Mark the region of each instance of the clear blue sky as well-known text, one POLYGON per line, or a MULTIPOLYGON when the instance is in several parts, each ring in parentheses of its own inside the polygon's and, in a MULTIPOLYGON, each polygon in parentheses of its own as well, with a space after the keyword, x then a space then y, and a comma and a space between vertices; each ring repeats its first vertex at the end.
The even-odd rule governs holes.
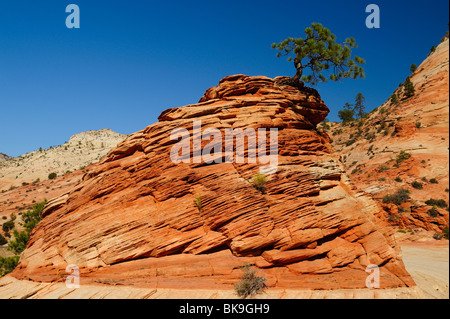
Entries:
POLYGON ((294 65, 278 58, 269 45, 287 38, 303 36, 303 30, 313 22, 320 22, 334 33, 340 42, 351 36, 355 37, 359 46, 354 53, 366 59, 366 80, 345 80, 340 83, 319 84, 318 88, 322 98, 331 110, 329 120, 337 120, 337 112, 346 101, 352 102, 359 91, 366 97, 368 111, 385 101, 408 74, 410 65, 421 63, 433 45, 437 45, 447 30, 449 4, 447 0, 410 1, 384 0, 307 1, 225 0, 194 1, 80 0, 9 1, 0 0, 0 151, 14 157, 34 150, 64 143, 74 134, 85 131, 109 128, 119 133, 130 134, 154 123, 163 109, 196 103, 208 88, 216 85, 222 77, 233 74, 262 75, 271 77, 295 74, 294 65), (65 25, 66 16, 65 7, 71 3, 78 4, 81 12, 81 29, 68 29, 65 25), (365 7, 371 3, 378 4, 381 10, 381 29, 367 29, 365 7))

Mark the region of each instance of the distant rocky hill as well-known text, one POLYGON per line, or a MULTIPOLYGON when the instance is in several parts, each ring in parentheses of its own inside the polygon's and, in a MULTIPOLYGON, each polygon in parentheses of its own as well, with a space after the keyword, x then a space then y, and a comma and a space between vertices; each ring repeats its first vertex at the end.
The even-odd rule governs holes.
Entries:
POLYGON ((345 125, 338 123, 331 123, 328 132, 332 139, 333 148, 341 155, 348 174, 355 185, 384 202, 384 208, 389 212, 385 217, 389 222, 405 230, 413 230, 419 228, 440 233, 448 226, 448 208, 443 202, 448 204, 449 196, 448 190, 449 184, 449 40, 446 36, 410 77, 415 89, 414 97, 406 97, 404 88, 400 87, 393 92, 398 98, 398 102, 389 100, 369 114, 365 119, 345 125), (410 192, 409 199, 398 205, 392 203, 386 195, 393 197, 400 188, 410 192), (430 199, 441 200, 437 207, 430 199))
POLYGON ((99 160, 127 136, 125 135, 116 133, 109 129, 101 129, 103 130, 85 132, 72 136, 69 141, 59 146, 48 149, 41 149, 15 158, 11 158, 7 161, 0 161, 0 190, 8 189, 12 186, 19 186, 23 183, 29 183, 38 179, 43 180, 47 179, 50 173, 55 173, 59 176, 71 171, 77 170, 94 162, 99 160))
POLYGON ((0 162, 5 161, 11 159, 13 158, 7 155, 2 153, 0 153, 0 162))

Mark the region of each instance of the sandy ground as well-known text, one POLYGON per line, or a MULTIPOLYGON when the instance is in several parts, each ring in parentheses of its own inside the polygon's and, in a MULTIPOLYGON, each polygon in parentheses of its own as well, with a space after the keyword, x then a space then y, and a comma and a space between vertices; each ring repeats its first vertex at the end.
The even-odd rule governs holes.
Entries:
MULTIPOLYGON (((133 287, 100 285, 96 286, 92 285, 81 285, 76 289, 66 287, 64 283, 39 283, 22 280, 18 280, 10 276, 5 276, 0 281, 0 299, 184 299, 188 300, 197 299, 239 299, 233 290, 178 289, 150 288, 139 288, 133 287)), ((254 299, 414 299, 423 298, 422 292, 416 287, 410 288, 378 289, 352 289, 330 290, 308 290, 270 289, 261 294, 257 295, 254 299)))
MULTIPOLYGON (((289 290, 273 289, 255 298, 261 299, 374 299, 449 299, 449 246, 448 241, 435 242, 401 243, 403 259, 406 267, 418 286, 411 288, 383 289, 323 290, 316 291, 306 290, 289 290)), ((163 289, 147 289, 119 286, 101 285, 97 286, 89 285, 82 285, 77 289, 69 289, 62 282, 48 284, 17 280, 8 275, 0 279, 0 299, 16 298, 51 299, 91 299, 115 298, 126 299, 181 299, 237 299, 233 290, 185 290, 163 289)))
POLYGON ((449 299, 449 241, 444 241, 431 244, 427 243, 419 243, 401 244, 403 260, 407 270, 410 273, 417 285, 422 291, 426 299, 449 299))

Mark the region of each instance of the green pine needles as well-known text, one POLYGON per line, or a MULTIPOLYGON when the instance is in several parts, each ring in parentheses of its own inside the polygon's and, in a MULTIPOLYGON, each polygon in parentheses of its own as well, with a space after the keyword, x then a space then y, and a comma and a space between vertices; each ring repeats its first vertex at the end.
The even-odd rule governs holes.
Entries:
POLYGON ((356 79, 365 77, 364 70, 361 64, 365 64, 365 60, 357 56, 352 59, 352 49, 357 47, 356 43, 354 38, 348 38, 341 44, 336 42, 336 36, 328 29, 319 23, 312 23, 311 26, 305 29, 306 38, 288 38, 277 44, 272 44, 272 48, 278 50, 277 57, 287 56, 289 62, 294 59, 294 64, 297 71, 293 79, 297 81, 301 80, 307 83, 314 85, 320 82, 327 82, 328 80, 337 81, 343 78, 351 78, 356 79), (307 68, 311 72, 308 74, 303 74, 307 68))
POLYGON ((407 77, 404 84, 404 91, 406 98, 407 98, 411 97, 415 95, 415 90, 414 86, 409 77, 407 77))

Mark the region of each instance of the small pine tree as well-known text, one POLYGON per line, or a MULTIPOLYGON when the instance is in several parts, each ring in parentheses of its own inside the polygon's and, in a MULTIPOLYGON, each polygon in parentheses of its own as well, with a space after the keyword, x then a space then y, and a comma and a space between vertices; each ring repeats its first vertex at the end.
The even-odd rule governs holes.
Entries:
POLYGON ((348 102, 346 102, 343 107, 344 107, 345 110, 353 110, 353 105, 348 102))
POLYGON ((411 97, 415 95, 415 90, 414 86, 409 77, 407 77, 405 82, 404 85, 404 91, 405 95, 407 98, 411 97))
POLYGON ((391 103, 395 105, 399 104, 398 103, 398 98, 397 94, 394 93, 391 97, 391 103))
POLYGON ((342 110, 338 112, 338 116, 341 120, 343 124, 346 124, 354 121, 354 111, 352 110, 342 110))
POLYGON ((362 93, 359 93, 356 95, 354 109, 356 115, 361 119, 364 117, 365 113, 365 107, 364 102, 365 104, 365 98, 362 93))
POLYGON ((289 62, 293 60, 297 72, 292 80, 297 82, 301 80, 305 82, 315 85, 319 82, 338 81, 343 78, 364 78, 364 70, 361 65, 365 63, 364 59, 357 56, 351 57, 353 48, 357 48, 356 42, 354 38, 348 38, 341 44, 336 42, 336 36, 328 29, 319 23, 312 23, 311 26, 304 30, 306 38, 292 38, 290 37, 279 43, 273 43, 272 48, 278 50, 277 57, 287 56, 289 62), (309 68, 310 74, 306 75, 303 72, 309 68), (323 75, 328 71, 328 76, 323 75), (293 52, 293 56, 289 55, 293 52))
POLYGON ((413 73, 417 70, 417 65, 416 64, 412 64, 410 67, 410 72, 413 73))

